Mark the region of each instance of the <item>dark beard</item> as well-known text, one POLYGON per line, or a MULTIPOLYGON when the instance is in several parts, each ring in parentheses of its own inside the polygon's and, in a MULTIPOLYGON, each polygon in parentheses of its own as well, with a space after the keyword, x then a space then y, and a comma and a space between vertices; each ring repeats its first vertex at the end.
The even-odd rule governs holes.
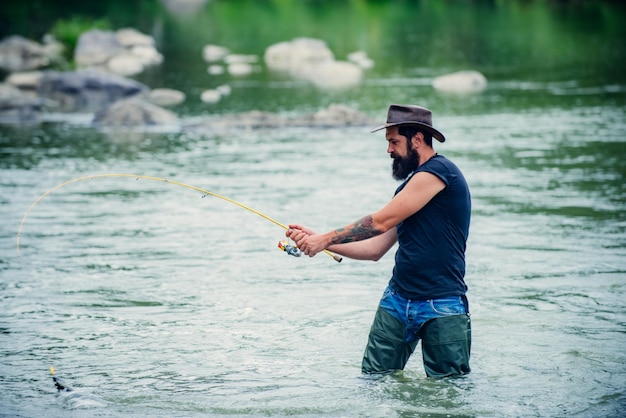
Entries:
POLYGON ((395 180, 403 180, 417 168, 419 159, 418 154, 414 149, 408 148, 406 157, 393 157, 392 170, 392 175, 395 180))

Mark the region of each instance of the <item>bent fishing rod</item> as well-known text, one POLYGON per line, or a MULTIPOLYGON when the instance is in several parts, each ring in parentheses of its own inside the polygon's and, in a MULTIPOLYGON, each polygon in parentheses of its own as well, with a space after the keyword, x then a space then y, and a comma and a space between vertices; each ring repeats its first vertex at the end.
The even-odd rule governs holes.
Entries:
MULTIPOLYGON (((144 175, 140 175, 127 173, 107 173, 105 174, 99 174, 75 178, 59 184, 44 193, 32 203, 24 215, 20 223, 17 235, 16 245, 16 249, 19 254, 21 232, 23 228, 24 223, 31 212, 38 203, 51 193, 71 184, 92 179, 110 177, 129 177, 137 180, 142 179, 155 181, 183 187, 203 193, 203 198, 208 195, 218 198, 249 211, 265 219, 286 230, 288 227, 265 214, 241 203, 224 196, 195 186, 180 182, 163 178, 144 175)), ((300 256, 301 254, 297 247, 283 240, 279 242, 277 247, 291 255, 296 256, 300 256)), ((322 251, 338 262, 342 261, 341 257, 326 250, 322 251)))

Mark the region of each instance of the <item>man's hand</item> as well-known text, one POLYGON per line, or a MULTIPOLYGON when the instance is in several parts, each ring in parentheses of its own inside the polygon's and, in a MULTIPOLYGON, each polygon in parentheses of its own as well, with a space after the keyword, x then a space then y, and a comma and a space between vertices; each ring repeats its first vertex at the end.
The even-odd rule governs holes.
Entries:
POLYGON ((314 235, 317 233, 311 229, 301 225, 297 224, 289 224, 289 228, 286 232, 286 236, 291 239, 296 240, 295 236, 299 235, 300 234, 310 235, 314 235))
POLYGON ((316 234, 316 232, 304 226, 295 224, 290 224, 286 234, 287 237, 295 242, 298 248, 306 255, 313 257, 318 253, 326 249, 330 242, 324 235, 316 234))

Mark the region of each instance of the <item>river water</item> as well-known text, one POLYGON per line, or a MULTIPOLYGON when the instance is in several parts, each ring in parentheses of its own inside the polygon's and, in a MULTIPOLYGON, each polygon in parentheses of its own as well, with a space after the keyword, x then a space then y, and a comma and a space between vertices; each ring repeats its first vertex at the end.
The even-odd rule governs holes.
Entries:
MULTIPOLYGON (((382 123, 389 102, 424 104, 434 110, 434 123, 449 139, 435 149, 457 163, 465 173, 472 192, 473 214, 467 253, 469 296, 473 320, 472 373, 462 378, 435 380, 425 378, 419 348, 404 372, 376 379, 361 376, 360 361, 376 306, 393 268, 393 251, 377 263, 348 260, 337 263, 323 253, 311 259, 290 257, 276 247, 285 231, 265 219, 215 197, 175 185, 132 177, 96 178, 67 185, 42 199, 23 224, 17 253, 17 232, 26 210, 42 193, 69 179, 103 173, 128 173, 172 179, 232 198, 283 223, 300 222, 322 231, 347 224, 387 203, 397 184, 391 177, 384 133, 369 134, 369 126, 334 129, 239 130, 214 135, 197 132, 149 132, 136 135, 108 134, 89 127, 90 115, 52 115, 41 125, 0 128, 0 358, 0 416, 317 416, 618 417, 626 407, 626 162, 626 80, 585 76, 577 69, 535 78, 497 71, 486 92, 469 97, 435 93, 428 83, 440 68, 410 66, 402 71, 371 73, 357 91, 321 93, 302 86, 233 80, 234 97, 224 106, 233 110, 254 106, 240 97, 263 94, 274 99, 269 108, 311 95, 317 97, 292 110, 301 113, 331 100, 356 104, 382 123), (49 367, 75 391, 56 393, 49 367)), ((198 117, 200 104, 191 104, 183 117, 198 117)))

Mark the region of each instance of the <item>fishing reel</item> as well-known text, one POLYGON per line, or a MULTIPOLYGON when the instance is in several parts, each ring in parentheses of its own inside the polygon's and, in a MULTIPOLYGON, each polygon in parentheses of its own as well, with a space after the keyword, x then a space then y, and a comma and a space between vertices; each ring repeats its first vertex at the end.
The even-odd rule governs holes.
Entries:
POLYGON ((299 257, 303 254, 302 253, 298 248, 296 245, 293 245, 286 240, 280 240, 278 244, 278 248, 284 251, 288 254, 295 257, 299 257))

